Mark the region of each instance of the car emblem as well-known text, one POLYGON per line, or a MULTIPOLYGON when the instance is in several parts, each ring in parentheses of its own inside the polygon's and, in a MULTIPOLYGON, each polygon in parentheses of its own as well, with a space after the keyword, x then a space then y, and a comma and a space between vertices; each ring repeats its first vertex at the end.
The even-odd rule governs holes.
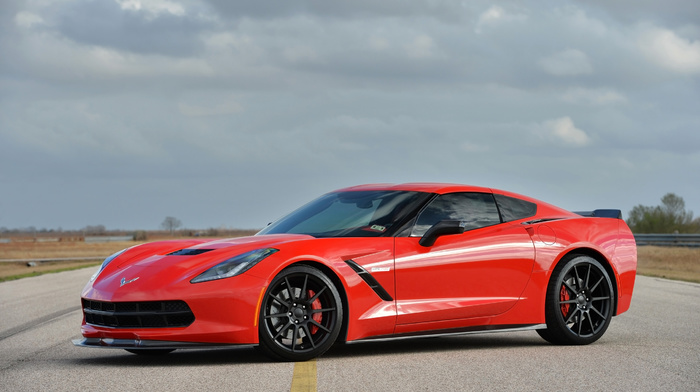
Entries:
POLYGON ((120 282, 120 287, 133 282, 139 279, 139 277, 133 278, 135 279, 127 280, 123 276, 120 282))

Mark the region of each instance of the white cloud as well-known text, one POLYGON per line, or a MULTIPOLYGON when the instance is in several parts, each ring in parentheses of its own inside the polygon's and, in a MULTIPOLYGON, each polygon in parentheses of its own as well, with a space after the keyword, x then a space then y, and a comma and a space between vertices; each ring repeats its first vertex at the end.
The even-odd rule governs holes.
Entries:
POLYGON ((676 72, 685 73, 700 73, 700 41, 696 40, 692 41, 681 37, 671 30, 653 27, 645 27, 640 35, 638 44, 643 53, 652 61, 663 67, 676 72))
POLYGON ((142 131, 122 124, 106 115, 86 101, 78 100, 38 100, 21 109, 17 115, 18 122, 10 125, 10 129, 21 129, 20 132, 7 132, 11 139, 34 152, 39 151, 43 154, 54 154, 58 156, 82 155, 89 151, 107 155, 137 156, 144 157, 160 155, 159 141, 153 144, 144 139, 142 131))
POLYGON ((563 117, 546 121, 540 126, 537 132, 543 139, 560 144, 573 147, 583 147, 588 145, 592 142, 590 138, 586 133, 586 132, 576 127, 573 121, 569 116, 563 117))
POLYGON ((185 103, 178 103, 178 109, 183 115, 192 117, 224 115, 240 113, 244 110, 241 104, 235 101, 227 101, 229 102, 224 102, 211 106, 193 105, 185 103))
POLYGON ((369 38, 369 47, 376 51, 383 51, 389 48, 390 45, 388 40, 382 37, 374 36, 373 36, 369 38))
POLYGON ((487 145, 480 144, 476 143, 467 142, 460 144, 460 150, 470 153, 477 153, 486 152, 490 151, 490 147, 487 145))
POLYGON ((627 159, 620 157, 618 159, 618 166, 624 169, 631 170, 636 168, 636 166, 634 163, 627 159))
POLYGON ((138 11, 142 11, 147 13, 154 17, 162 13, 169 13, 178 16, 185 16, 185 8, 180 4, 166 0, 115 0, 123 10, 138 11))
POLYGON ((603 37, 608 34, 609 30, 605 23, 598 19, 591 17, 581 8, 573 6, 565 6, 555 10, 553 13, 563 20, 571 29, 587 36, 588 37, 603 37))
POLYGON ((427 35, 423 34, 416 37, 412 42, 408 43, 405 47, 408 55, 413 58, 428 58, 433 55, 434 43, 433 39, 427 35))
POLYGON ((556 76, 572 76, 589 74, 593 73, 593 68, 587 55, 580 50, 574 49, 568 49, 563 51, 555 53, 540 60, 539 64, 546 72, 556 76))
POLYGON ((152 54, 145 55, 125 52, 105 47, 80 45, 70 40, 45 33, 29 35, 23 38, 18 49, 17 64, 27 63, 33 71, 46 77, 61 79, 87 80, 96 79, 104 80, 124 78, 155 77, 207 77, 212 75, 213 71, 209 63, 203 59, 195 58, 182 58, 178 59, 152 54))
POLYGON ((487 28, 501 24, 517 21, 523 21, 528 19, 527 15, 518 13, 512 13, 507 11, 502 7, 494 4, 480 15, 475 27, 474 32, 477 34, 482 34, 487 28))
POLYGON ((575 88, 568 88, 562 96, 563 100, 572 103, 594 105, 609 105, 625 103, 627 102, 627 98, 615 90, 610 88, 586 88, 579 87, 575 88))
POLYGON ((313 63, 319 61, 319 56, 317 52, 313 47, 306 45, 294 45, 286 47, 283 51, 283 55, 286 60, 291 63, 313 63))
POLYGON ((29 12, 23 11, 16 14, 14 19, 16 25, 22 28, 31 28, 36 25, 44 24, 44 19, 40 16, 29 12))

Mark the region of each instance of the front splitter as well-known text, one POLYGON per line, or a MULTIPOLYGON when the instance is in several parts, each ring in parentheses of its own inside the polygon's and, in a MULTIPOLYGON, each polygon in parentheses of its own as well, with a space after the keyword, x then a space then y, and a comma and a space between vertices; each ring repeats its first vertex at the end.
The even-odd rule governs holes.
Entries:
POLYGON ((99 348, 128 349, 192 349, 201 348, 224 347, 240 347, 246 345, 230 344, 222 344, 202 343, 152 340, 122 339, 100 338, 85 338, 72 340, 73 344, 78 347, 99 348))

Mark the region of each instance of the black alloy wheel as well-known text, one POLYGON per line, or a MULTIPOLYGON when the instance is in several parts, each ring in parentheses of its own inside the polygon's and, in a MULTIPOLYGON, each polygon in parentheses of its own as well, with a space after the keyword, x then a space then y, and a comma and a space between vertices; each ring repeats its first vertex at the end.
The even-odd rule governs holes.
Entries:
POLYGON ((338 291, 329 278, 316 268, 300 265, 283 270, 272 282, 265 293, 261 308, 259 324, 260 347, 264 353, 273 358, 288 361, 304 361, 317 357, 329 349, 336 340, 340 332, 343 315, 342 303, 338 291))
POLYGON ((574 255, 565 259, 555 268, 547 290, 545 310, 547 329, 537 331, 545 340, 555 344, 582 345, 593 343, 601 337, 608 327, 614 312, 615 297, 613 287, 609 275, 603 266, 596 260, 591 257, 582 255, 574 255))

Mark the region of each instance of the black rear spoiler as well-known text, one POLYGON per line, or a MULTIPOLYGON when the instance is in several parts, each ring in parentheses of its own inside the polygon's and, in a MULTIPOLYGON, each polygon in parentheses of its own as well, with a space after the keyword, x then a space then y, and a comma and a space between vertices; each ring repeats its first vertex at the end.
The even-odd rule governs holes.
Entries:
POLYGON ((573 212, 579 215, 586 217, 594 217, 609 218, 622 219, 622 215, 621 210, 613 209, 597 209, 593 211, 579 211, 573 212))

